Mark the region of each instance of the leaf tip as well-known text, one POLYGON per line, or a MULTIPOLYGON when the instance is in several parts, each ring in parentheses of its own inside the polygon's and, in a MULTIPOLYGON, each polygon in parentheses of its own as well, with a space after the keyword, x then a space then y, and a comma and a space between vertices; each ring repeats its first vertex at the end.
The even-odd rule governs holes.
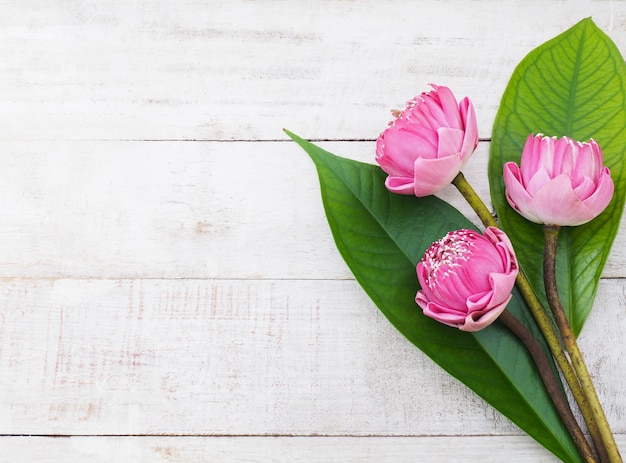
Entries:
POLYGON ((297 143, 302 144, 303 140, 304 141, 303 139, 292 132, 285 128, 283 128, 284 133, 297 143))

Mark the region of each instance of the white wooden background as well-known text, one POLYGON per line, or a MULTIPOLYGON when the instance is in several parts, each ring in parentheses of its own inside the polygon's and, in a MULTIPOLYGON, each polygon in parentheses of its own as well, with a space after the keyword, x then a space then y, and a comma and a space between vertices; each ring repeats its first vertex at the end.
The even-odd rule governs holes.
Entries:
MULTIPOLYGON (((513 462, 556 462, 554 457, 454 379, 450 378, 398 334, 363 294, 336 251, 324 218, 314 165, 283 133, 283 126, 345 156, 373 161, 374 140, 389 120, 389 112, 432 82, 450 86, 458 96, 471 96, 477 109, 482 141, 467 174, 487 198, 485 172, 491 127, 502 92, 516 64, 533 48, 590 15, 626 55, 626 1, 467 0, 427 1, 151 1, 5 0, 0 2, 0 461, 13 462, 513 462)), ((621 449, 626 455, 626 233, 622 231, 606 268, 594 311, 579 339, 621 449)), ((442 195, 457 202, 453 190, 442 195)))

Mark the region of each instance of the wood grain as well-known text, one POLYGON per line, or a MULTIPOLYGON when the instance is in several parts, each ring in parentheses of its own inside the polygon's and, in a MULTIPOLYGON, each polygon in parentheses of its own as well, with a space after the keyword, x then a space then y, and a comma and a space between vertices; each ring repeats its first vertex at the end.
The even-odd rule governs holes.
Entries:
MULTIPOLYGON (((178 462, 192 463, 217 462, 246 462, 341 463, 348 462, 371 463, 406 463, 418 461, 432 463, 459 463, 471 461, 486 463, 501 463, 505 454, 507 463, 554 463, 558 461, 537 444, 522 437, 515 436, 413 437, 318 437, 210 437, 83 437, 59 438, 18 437, 7 439, 6 446, 0 449, 0 455, 7 461, 18 461, 44 463, 56 463, 60 461, 75 463, 124 463, 131 462, 169 463, 178 462)), ((623 436, 618 436, 618 443, 623 446, 626 442, 623 436)))
MULTIPOLYGON (((202 461, 509 462, 555 462, 555 458, 408 343, 394 330, 360 289, 336 251, 326 223, 313 162, 281 132, 284 126, 340 155, 367 162, 373 159, 373 140, 388 123, 390 112, 434 81, 474 100, 483 139, 465 173, 484 199, 489 195, 485 176, 491 128, 503 90, 516 64, 533 48, 589 16, 626 51, 626 3, 607 0, 562 2, 481 0, 367 1, 115 1, 3 1, 0 19, 0 363, 0 460, 26 462, 198 462, 202 461)), ((622 350, 626 321, 626 236, 623 223, 580 342, 620 447, 626 447, 626 360, 622 350)), ((441 196, 474 217, 452 188, 441 196)))
MULTIPOLYGON (((271 280, 148 280, 4 279, 0 285, 0 375, 1 379, 0 434, 98 434, 271 435, 445 435, 520 434, 519 430, 453 378, 449 377, 394 330, 353 281, 271 280)), ((603 280, 596 305, 580 341, 592 374, 599 379, 597 388, 616 432, 626 433, 625 375, 626 359, 614 346, 620 344, 626 325, 625 281, 603 280)))
MULTIPOLYGON (((351 274, 336 251, 323 211, 315 168, 305 153, 293 142, 86 142, 67 141, 63 142, 0 142, 0 207, 0 276, 56 278, 149 278, 352 279, 351 274)), ((482 142, 464 172, 485 201, 489 203, 489 190, 486 179, 489 144, 482 142)), ((626 277, 626 225, 625 218, 604 272, 605 278, 626 277)), ((320 144, 336 154, 366 162, 373 162, 374 142, 336 142, 320 144)), ((454 188, 450 187, 440 194, 478 224, 478 220, 454 188)))
POLYGON ((287 124, 306 138, 356 139, 375 137, 386 124, 390 109, 400 106, 433 82, 446 85, 475 100, 481 136, 489 137, 498 102, 514 67, 530 50, 590 15, 622 49, 626 48, 626 10, 620 2, 583 0, 573 2, 460 0, 416 2, 394 1, 291 2, 287 1, 177 2, 110 1, 106 2, 43 2, 33 0, 4 3, 0 26, 0 80, 0 131, 5 139, 219 139, 253 140, 283 138, 280 129, 287 124))

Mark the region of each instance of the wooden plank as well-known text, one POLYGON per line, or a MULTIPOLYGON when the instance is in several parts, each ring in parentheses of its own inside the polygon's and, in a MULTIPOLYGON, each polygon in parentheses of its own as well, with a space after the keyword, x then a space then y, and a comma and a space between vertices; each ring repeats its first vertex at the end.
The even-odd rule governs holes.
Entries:
MULTIPOLYGON (((351 275, 336 251, 323 211, 315 168, 305 153, 293 143, 137 142, 4 142, 0 144, 0 243, 0 276, 10 277, 145 278, 278 278, 351 279, 351 275)), ((482 142, 465 172, 483 199, 490 197, 486 177, 488 144, 482 142)), ((623 224, 604 273, 604 277, 626 277, 626 224, 623 224)), ((323 146, 338 154, 372 163, 374 143, 323 143, 323 146)), ((453 187, 441 195, 475 218, 453 187)))
POLYGON ((481 136, 488 137, 502 92, 517 63, 532 49, 590 15, 611 36, 622 50, 626 49, 626 30, 619 26, 626 13, 624 2, 584 0, 571 9, 560 2, 530 1, 445 1, 279 2, 267 1, 195 2, 46 2, 34 1, 4 2, 0 26, 0 53, 3 58, 0 73, 0 131, 5 139, 282 139, 281 127, 288 125, 306 137, 373 139, 387 123, 390 108, 398 107, 433 82, 452 87, 459 96, 470 95, 477 107, 481 136))
MULTIPOLYGON (((499 463, 503 461, 510 463, 556 463, 560 461, 534 442, 524 436, 406 437, 369 437, 365 438, 349 437, 321 437, 277 437, 96 437, 49 438, 29 437, 0 437, 0 456, 3 460, 36 463, 129 463, 161 463, 248 462, 331 463, 335 462, 384 463, 426 462, 431 463, 499 463)), ((618 445, 626 448, 626 435, 617 435, 618 445)))
MULTIPOLYGON (((470 95, 477 107, 481 137, 488 137, 502 91, 516 63, 531 49, 589 15, 626 50, 626 4, 607 0, 577 2, 574 9, 538 0, 526 1, 320 2, 194 2, 46 2, 3 2, 0 18, 0 132, 0 413, 0 461, 9 461, 389 461, 554 461, 553 457, 410 345, 389 325, 355 283, 334 248, 325 220, 313 165, 279 130, 286 126, 307 138, 373 140, 388 121, 389 111, 434 82, 451 86, 459 96, 470 95), (67 438, 26 437, 19 434, 80 436, 67 438)), ((621 447, 626 443, 623 345, 626 237, 620 234, 604 275, 598 301, 580 340, 621 447)), ((484 197, 489 194, 484 174, 489 144, 483 143, 466 173, 484 197)), ((324 144, 335 152, 371 162, 372 142, 324 144)), ((452 189, 442 195, 462 205, 452 189)))
MULTIPOLYGON (((224 280, 87 280, 2 279, 0 289, 0 434, 82 435, 125 434, 341 436, 518 435, 520 430, 414 348, 383 318, 354 281, 275 280, 271 281, 224 280)), ((579 341, 614 431, 626 434, 626 376, 626 358, 621 347, 626 324, 623 295, 626 279, 603 280, 596 306, 579 341)))

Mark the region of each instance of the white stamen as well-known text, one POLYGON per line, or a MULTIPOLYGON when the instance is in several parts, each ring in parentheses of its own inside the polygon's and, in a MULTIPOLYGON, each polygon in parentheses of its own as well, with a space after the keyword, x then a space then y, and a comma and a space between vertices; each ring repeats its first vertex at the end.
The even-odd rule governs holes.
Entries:
POLYGON ((458 230, 449 233, 442 238, 431 245, 426 252, 422 262, 428 271, 428 283, 431 288, 435 287, 437 279, 443 279, 447 278, 452 274, 456 274, 455 268, 460 267, 462 263, 468 261, 472 255, 472 250, 475 246, 474 241, 476 237, 475 231, 467 230, 458 230))

